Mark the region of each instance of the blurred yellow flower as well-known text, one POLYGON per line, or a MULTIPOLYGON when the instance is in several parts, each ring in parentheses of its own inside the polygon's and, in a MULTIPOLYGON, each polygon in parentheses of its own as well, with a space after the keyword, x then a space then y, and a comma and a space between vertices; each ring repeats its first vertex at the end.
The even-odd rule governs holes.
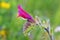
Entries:
POLYGON ((5 30, 1 30, 0 32, 0 36, 1 35, 5 36, 6 34, 5 30))
POLYGON ((10 4, 5 2, 1 2, 1 7, 4 8, 9 9, 10 8, 10 4))

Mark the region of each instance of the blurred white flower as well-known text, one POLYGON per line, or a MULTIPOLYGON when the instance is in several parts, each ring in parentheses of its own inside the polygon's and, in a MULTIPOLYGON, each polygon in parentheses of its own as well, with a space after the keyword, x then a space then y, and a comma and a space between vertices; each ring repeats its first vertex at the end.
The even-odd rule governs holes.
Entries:
POLYGON ((54 31, 56 32, 60 32, 60 26, 57 26, 54 31))

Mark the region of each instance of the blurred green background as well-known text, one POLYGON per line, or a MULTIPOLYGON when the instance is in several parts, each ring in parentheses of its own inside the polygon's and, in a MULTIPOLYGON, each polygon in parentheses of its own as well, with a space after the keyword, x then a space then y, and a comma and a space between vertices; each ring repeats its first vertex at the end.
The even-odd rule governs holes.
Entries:
MULTIPOLYGON (((60 26, 60 0, 0 0, 0 28, 1 30, 0 31, 3 30, 3 27, 6 31, 7 29, 7 38, 6 36, 7 39, 5 40, 31 40, 29 38, 24 36, 23 33, 22 28, 23 30, 23 25, 26 21, 20 18, 17 18, 17 13, 18 9, 17 11, 17 5, 20 4, 24 9, 25 10, 29 13, 34 17, 37 15, 38 16, 43 17, 41 16, 46 17, 48 17, 50 19, 51 29, 52 34, 53 33, 55 40, 60 40, 59 36, 60 38, 60 33, 59 35, 60 32, 56 32, 58 33, 54 32, 54 31, 57 26, 60 26), (9 9, 3 8, 1 6, 1 2, 11 3, 10 4, 10 8, 9 9)), ((35 30, 35 33, 32 33, 35 35, 34 40, 40 40, 38 39, 43 40, 49 40, 47 39, 39 39, 41 38, 41 34, 42 35, 45 33, 41 32, 41 29, 37 28, 35 30), (38 29, 38 30, 37 31, 37 29, 38 29)))

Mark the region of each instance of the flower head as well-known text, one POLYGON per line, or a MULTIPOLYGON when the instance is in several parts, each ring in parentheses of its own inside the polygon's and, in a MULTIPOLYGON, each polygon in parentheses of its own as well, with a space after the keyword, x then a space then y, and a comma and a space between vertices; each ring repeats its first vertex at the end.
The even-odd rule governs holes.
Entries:
POLYGON ((32 16, 28 13, 19 5, 18 6, 18 17, 21 17, 28 20, 28 21, 33 22, 34 21, 32 16))
POLYGON ((26 19, 32 18, 25 10, 24 11, 20 5, 18 5, 18 14, 19 18, 20 16, 26 19))

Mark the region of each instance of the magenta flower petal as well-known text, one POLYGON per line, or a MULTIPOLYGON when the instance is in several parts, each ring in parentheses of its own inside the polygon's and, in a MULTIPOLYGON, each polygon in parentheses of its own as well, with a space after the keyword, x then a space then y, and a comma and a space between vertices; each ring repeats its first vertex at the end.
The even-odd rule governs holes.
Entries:
POLYGON ((32 18, 33 17, 29 15, 31 14, 29 14, 24 10, 22 8, 19 4, 18 7, 18 14, 19 18, 20 16, 26 19, 32 18))
POLYGON ((19 5, 18 6, 18 17, 22 17, 22 18, 26 19, 31 22, 34 22, 34 20, 32 16, 28 13, 19 5))

